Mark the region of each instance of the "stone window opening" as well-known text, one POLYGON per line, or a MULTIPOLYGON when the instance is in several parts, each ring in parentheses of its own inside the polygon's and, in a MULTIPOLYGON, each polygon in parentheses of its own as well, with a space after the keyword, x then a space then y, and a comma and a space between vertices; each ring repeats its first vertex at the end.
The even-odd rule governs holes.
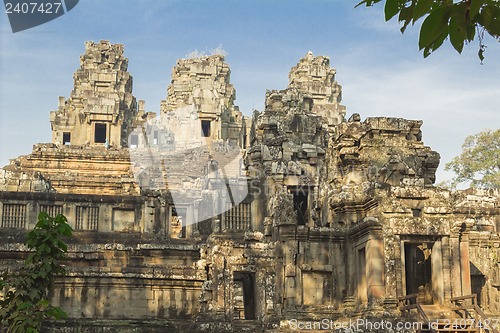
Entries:
POLYGON ((298 225, 306 225, 308 221, 308 194, 307 190, 301 189, 292 192, 293 196, 293 201, 294 211, 296 212, 297 222, 298 225))
POLYGON ((94 132, 94 142, 97 143, 106 143, 107 139, 107 127, 105 123, 95 123, 94 132))
POLYGON ((137 148, 138 146, 138 135, 134 134, 133 133, 130 137, 130 148, 137 148))
POLYGON ((226 210, 223 215, 224 229, 243 230, 249 230, 251 223, 251 207, 250 203, 241 203, 234 205, 229 201, 226 205, 226 210))
POLYGON ((63 132, 63 145, 70 145, 71 139, 71 133, 69 132, 63 132))
POLYGON ((49 216, 54 217, 58 215, 63 213, 63 206, 61 205, 40 205, 40 209, 39 212, 46 212, 49 216))
POLYGON ((248 272, 234 272, 233 287, 233 314, 234 319, 247 320, 252 320, 256 319, 255 312, 255 278, 254 273, 248 272))
POLYGON ((412 212, 413 217, 421 217, 422 215, 422 210, 419 208, 414 208, 413 207, 412 212))
POLYGON ((99 207, 93 207, 77 206, 76 209, 75 230, 83 230, 96 231, 98 230, 99 214, 99 207))
POLYGON ((2 228, 26 228, 27 215, 26 206, 25 204, 4 204, 2 214, 2 228))
POLYGON ((204 137, 210 137, 211 131, 211 121, 207 120, 202 120, 201 123, 201 127, 202 133, 200 134, 204 137))
POLYGON ((154 131, 153 134, 153 144, 156 145, 158 144, 159 133, 158 131, 154 131))

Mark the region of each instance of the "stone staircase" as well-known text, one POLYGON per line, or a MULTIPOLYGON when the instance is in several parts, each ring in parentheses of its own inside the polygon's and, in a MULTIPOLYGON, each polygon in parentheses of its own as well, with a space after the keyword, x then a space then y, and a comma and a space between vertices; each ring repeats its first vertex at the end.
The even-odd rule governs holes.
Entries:
POLYGON ((38 175, 50 183, 53 190, 59 193, 78 194, 127 195, 139 195, 139 188, 135 184, 130 162, 129 154, 127 149, 107 149, 103 147, 71 146, 60 146, 53 144, 38 144, 34 146, 31 154, 22 156, 12 160, 10 164, 3 169, 9 172, 9 179, 5 190, 25 192, 33 190, 24 185, 24 180, 34 178, 38 175))
POLYGON ((140 148, 131 150, 131 156, 132 164, 137 168, 133 171, 138 174, 140 173, 139 167, 147 166, 148 181, 151 188, 160 189, 164 187, 173 190, 182 190, 186 189, 186 184, 191 183, 190 188, 197 190, 201 190, 201 184, 195 183, 195 179, 208 180, 209 176, 210 161, 215 160, 220 178, 227 178, 227 182, 236 179, 242 176, 241 166, 240 161, 242 157, 241 150, 237 148, 227 151, 216 151, 207 146, 201 146, 199 147, 186 149, 175 151, 168 151, 153 147, 144 149, 140 148))
POLYGON ((497 329, 491 325, 492 323, 478 306, 475 294, 471 295, 452 298, 451 300, 453 304, 449 307, 435 304, 431 305, 419 304, 417 293, 399 298, 399 307, 404 317, 416 319, 421 322, 421 326, 416 329, 416 333, 438 333, 442 332, 453 333, 499 333, 497 329), (416 309, 416 313, 411 312, 416 309))

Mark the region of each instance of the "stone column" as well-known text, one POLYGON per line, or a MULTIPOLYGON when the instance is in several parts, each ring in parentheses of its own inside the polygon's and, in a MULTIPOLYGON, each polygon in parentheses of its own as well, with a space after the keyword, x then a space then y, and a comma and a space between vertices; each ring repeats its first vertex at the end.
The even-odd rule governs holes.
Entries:
POLYGON ((344 258, 343 251, 343 247, 344 239, 339 240, 333 244, 332 255, 332 259, 334 279, 334 291, 333 296, 335 304, 342 304, 343 298, 346 288, 346 264, 344 258))
POLYGON ((462 295, 469 295, 472 293, 471 288, 470 261, 469 260, 469 231, 465 231, 461 233, 460 242, 460 257, 461 275, 462 291, 462 295))
POLYGON ((366 246, 366 259, 367 265, 366 269, 367 273, 367 287, 368 301, 371 305, 374 301, 381 300, 385 297, 385 274, 384 247, 382 237, 377 233, 370 234, 370 236, 366 246))
POLYGON ((285 263, 283 250, 282 246, 283 242, 276 242, 275 254, 276 256, 276 264, 275 287, 275 297, 274 301, 278 307, 277 311, 280 312, 283 306, 283 300, 285 296, 285 263))
POLYGON ((385 264, 385 302, 386 306, 391 304, 393 305, 397 304, 397 293, 400 287, 399 287, 398 283, 401 279, 401 278, 397 269, 401 267, 398 263, 400 259, 401 254, 399 248, 399 237, 395 235, 396 236, 385 238, 384 245, 384 251, 386 251, 384 256, 388 258, 388 260, 385 264))
POLYGON ((448 302, 452 295, 451 278, 450 252, 450 240, 449 236, 443 236, 441 241, 442 259, 443 280, 444 290, 443 289, 444 302, 448 302))
POLYGON ((253 198, 251 205, 251 227, 250 225, 251 230, 259 230, 260 226, 263 222, 266 209, 263 204, 262 195, 264 197, 265 189, 262 183, 259 187, 261 193, 253 190, 252 185, 258 183, 254 179, 250 184, 250 191, 252 192, 253 198))
POLYGON ((355 252, 356 271, 354 275, 356 276, 356 282, 357 298, 360 303, 365 304, 368 302, 368 289, 367 285, 368 269, 367 270, 368 264, 366 246, 366 242, 364 247, 356 247, 355 252))
POLYGON ((404 242, 399 235, 396 239, 398 245, 395 250, 396 264, 396 279, 397 287, 396 296, 398 297, 406 295, 406 268, 405 259, 404 242))
POLYGON ((353 247, 353 245, 346 245, 345 248, 345 252, 346 274, 346 290, 345 297, 344 301, 348 301, 356 298, 355 291, 356 293, 355 283, 356 285, 356 276, 355 272, 357 265, 356 256, 355 254, 356 248, 353 247))
POLYGON ((444 292, 443 273, 443 269, 442 246, 441 241, 436 241, 433 246, 431 255, 432 275, 432 296, 435 304, 437 302, 442 304, 444 301, 444 292))
POLYGON ((453 297, 462 296, 461 266, 460 251, 460 245, 459 238, 457 234, 452 234, 450 237, 451 263, 451 287, 452 291, 451 296, 453 297))

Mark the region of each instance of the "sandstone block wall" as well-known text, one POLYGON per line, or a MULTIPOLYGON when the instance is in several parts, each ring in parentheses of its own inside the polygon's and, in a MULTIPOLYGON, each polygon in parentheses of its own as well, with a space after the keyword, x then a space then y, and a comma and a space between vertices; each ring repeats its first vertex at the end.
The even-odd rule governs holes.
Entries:
POLYGON ((472 190, 455 192, 433 186, 440 155, 422 142, 421 121, 384 117, 362 118, 354 113, 346 122, 341 90, 328 57, 307 53, 291 70, 287 89, 266 91, 264 111, 255 111, 251 119, 244 117, 235 104, 235 90, 230 81, 230 70, 222 55, 179 60, 172 70, 172 79, 158 116, 145 110, 144 101, 135 102, 122 46, 104 42, 88 43, 75 77, 75 86, 68 100, 61 99, 59 109, 51 113, 53 143, 35 145, 32 154, 14 159, 0 173, 0 270, 17 268, 28 253, 22 244, 26 230, 32 228, 40 211, 65 214, 76 232, 68 251, 67 274, 58 280, 51 300, 70 314, 67 321, 49 326, 52 332, 290 332, 290 319, 311 320, 368 317, 402 320, 397 305, 401 297, 415 294, 418 302, 449 309, 453 297, 475 293, 484 312, 497 317, 500 310, 500 262, 498 258, 500 217, 499 191, 472 190))

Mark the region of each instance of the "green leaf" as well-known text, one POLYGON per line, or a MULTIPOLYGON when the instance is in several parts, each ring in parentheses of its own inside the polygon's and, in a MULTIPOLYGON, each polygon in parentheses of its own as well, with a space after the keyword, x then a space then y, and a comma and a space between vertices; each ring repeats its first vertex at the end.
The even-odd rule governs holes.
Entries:
POLYGON ((485 1, 483 0, 472 0, 470 1, 469 12, 469 17, 472 21, 474 18, 479 12, 485 1))
POLYGON ((19 311, 24 310, 26 309, 35 306, 30 302, 25 302, 21 304, 17 307, 18 312, 19 311))
POLYGON ((44 297, 53 289, 53 282, 56 275, 64 273, 64 267, 58 262, 65 259, 64 252, 68 250, 66 243, 60 239, 64 235, 71 236, 72 230, 64 216, 58 215, 55 219, 44 213, 40 213, 38 222, 33 230, 28 234, 25 244, 32 250, 25 261, 24 266, 15 272, 8 271, 0 276, 0 289, 5 288, 9 290, 1 290, 5 293, 0 297, 0 319, 10 333, 17 333, 38 332, 38 328, 43 320, 48 317, 49 311, 54 319, 60 319, 66 315, 63 311, 57 308, 53 309, 44 297))
POLYGON ((400 10, 400 1, 398 0, 386 0, 385 6, 384 8, 385 16, 385 20, 388 21, 397 14, 400 10))
POLYGON ((49 216, 47 212, 42 211, 42 212, 39 213, 38 218, 39 221, 42 221, 48 218, 49 216))
POLYGON ((416 2, 415 8, 413 14, 413 22, 416 22, 418 19, 427 14, 431 11, 432 6, 434 2, 433 0, 420 0, 416 2))
POLYGON ((448 24, 447 24, 449 15, 450 14, 446 15, 447 10, 443 7, 439 7, 431 12, 424 21, 421 27, 419 39, 419 46, 420 50, 427 48, 437 49, 433 45, 446 32, 445 39, 448 34, 448 24))
POLYGON ((356 8, 364 4, 366 4, 366 7, 368 7, 372 6, 377 3, 383 0, 364 0, 362 1, 355 6, 355 8, 356 8))
POLYGON ((500 5, 495 5, 491 3, 487 3, 483 8, 478 18, 480 18, 482 22, 482 25, 486 30, 491 35, 496 38, 500 38, 500 5))
POLYGON ((414 8, 412 4, 411 6, 401 8, 400 13, 398 19, 398 21, 403 23, 403 25, 400 29, 401 33, 404 33, 407 27, 411 22, 413 17, 413 12, 414 8))
POLYGON ((469 41, 473 41, 475 36, 476 28, 476 26, 474 24, 470 23, 466 25, 466 32, 467 40, 469 41))
POLYGON ((52 307, 48 309, 47 308, 46 314, 47 312, 47 315, 52 317, 57 320, 65 318, 67 318, 67 314, 61 308, 57 307, 52 307))
POLYGON ((37 306, 41 307, 45 307, 49 306, 49 301, 47 300, 40 300, 37 304, 37 306))
POLYGON ((29 295, 30 299, 34 300, 38 298, 41 293, 41 291, 36 289, 32 289, 29 293, 29 295))
POLYGON ((430 46, 425 48, 424 51, 424 58, 428 57, 430 54, 441 46, 448 35, 448 31, 447 30, 437 37, 437 38, 430 46))
POLYGON ((481 46, 478 52, 478 56, 481 62, 481 64, 482 64, 485 57, 484 56, 484 48, 482 47, 481 46))
POLYGON ((461 53, 463 49, 464 43, 464 41, 466 37, 465 31, 463 31, 459 24, 458 24, 456 19, 453 16, 450 20, 449 31, 450 41, 453 46, 458 53, 461 53))

